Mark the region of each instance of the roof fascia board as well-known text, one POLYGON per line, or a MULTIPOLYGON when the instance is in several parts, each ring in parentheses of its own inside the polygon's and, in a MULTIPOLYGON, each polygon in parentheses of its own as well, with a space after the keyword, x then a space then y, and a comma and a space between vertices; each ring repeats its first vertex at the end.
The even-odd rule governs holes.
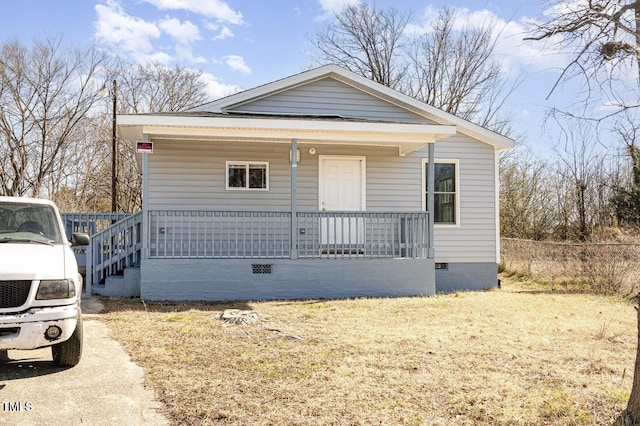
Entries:
POLYGON ((118 117, 120 133, 124 138, 139 139, 143 134, 165 138, 227 140, 266 142, 288 142, 294 137, 301 143, 349 144, 371 146, 390 146, 398 148, 399 155, 403 156, 422 148, 428 144, 433 143, 456 134, 456 126, 391 123, 372 123, 307 120, 247 119, 220 117, 142 116, 124 115, 118 117))
POLYGON ((453 136, 456 132, 455 126, 449 125, 435 125, 400 123, 331 121, 327 120, 279 119, 227 117, 192 117, 177 115, 119 115, 117 120, 120 127, 133 126, 155 127, 164 129, 164 131, 181 132, 188 128, 202 129, 198 131, 210 132, 214 129, 226 128, 235 129, 243 129, 289 131, 295 130, 306 131, 333 132, 347 132, 373 134, 396 134, 432 135, 453 136))
POLYGON ((423 144, 435 142, 449 136, 440 134, 403 134, 383 132, 343 131, 328 131, 305 129, 249 129, 227 128, 171 128, 155 126, 142 126, 135 134, 147 134, 151 136, 157 135, 166 137, 171 136, 181 138, 237 139, 263 141, 287 141, 293 138, 297 139, 301 142, 308 141, 362 144, 376 144, 394 146, 401 144, 423 144))

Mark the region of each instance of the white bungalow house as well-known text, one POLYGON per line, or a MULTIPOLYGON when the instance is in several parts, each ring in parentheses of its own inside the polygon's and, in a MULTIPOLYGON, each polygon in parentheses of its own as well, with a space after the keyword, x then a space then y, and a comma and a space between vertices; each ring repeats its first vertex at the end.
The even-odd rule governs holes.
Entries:
POLYGON ((229 96, 184 112, 117 116, 120 139, 147 143, 139 157, 143 181, 143 210, 93 238, 88 289, 106 294, 140 294, 144 299, 207 300, 423 295, 466 289, 483 289, 496 285, 499 259, 498 152, 511 148, 514 141, 331 64, 229 96), (114 275, 133 266, 139 267, 124 288, 111 284, 114 275))

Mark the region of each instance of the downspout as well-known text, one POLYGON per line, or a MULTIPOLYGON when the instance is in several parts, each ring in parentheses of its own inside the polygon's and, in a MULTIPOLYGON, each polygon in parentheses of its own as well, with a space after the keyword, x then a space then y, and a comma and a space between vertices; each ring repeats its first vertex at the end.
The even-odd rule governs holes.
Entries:
POLYGON ((298 258, 297 239, 297 164, 297 139, 291 139, 291 210, 290 233, 290 244, 291 250, 290 255, 292 260, 296 260, 298 258))
POLYGON ((427 175, 427 200, 428 222, 428 258, 435 258, 434 229, 434 196, 435 164, 435 143, 428 143, 428 152, 427 175))

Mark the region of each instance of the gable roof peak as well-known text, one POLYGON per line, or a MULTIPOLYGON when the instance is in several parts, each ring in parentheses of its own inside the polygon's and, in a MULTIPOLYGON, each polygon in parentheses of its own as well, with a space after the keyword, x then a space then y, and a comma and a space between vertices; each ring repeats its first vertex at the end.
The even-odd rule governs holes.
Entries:
POLYGON ((270 95, 294 87, 332 75, 341 75, 346 78, 348 72, 354 76, 357 75, 337 65, 329 64, 305 71, 249 89, 238 92, 198 106, 187 110, 186 112, 211 112, 220 113, 236 105, 248 102, 252 100, 270 95))
POLYGON ((188 110, 186 112, 199 112, 224 113, 237 106, 282 92, 315 81, 325 78, 333 78, 375 97, 396 105, 439 124, 450 125, 455 125, 460 132, 494 146, 498 150, 510 149, 515 145, 513 140, 483 127, 461 118, 386 86, 334 64, 329 64, 314 68, 219 99, 188 110))

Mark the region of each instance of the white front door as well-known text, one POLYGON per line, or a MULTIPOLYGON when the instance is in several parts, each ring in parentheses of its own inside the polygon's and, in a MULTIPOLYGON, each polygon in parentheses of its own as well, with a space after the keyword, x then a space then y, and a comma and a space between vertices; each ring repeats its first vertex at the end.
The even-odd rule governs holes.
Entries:
MULTIPOLYGON (((320 157, 320 183, 319 192, 320 210, 334 212, 347 211, 352 212, 363 211, 365 207, 364 190, 364 179, 365 161, 364 157, 320 157)), ((364 242, 364 218, 342 217, 324 218, 321 222, 321 244, 356 244, 364 242)))

